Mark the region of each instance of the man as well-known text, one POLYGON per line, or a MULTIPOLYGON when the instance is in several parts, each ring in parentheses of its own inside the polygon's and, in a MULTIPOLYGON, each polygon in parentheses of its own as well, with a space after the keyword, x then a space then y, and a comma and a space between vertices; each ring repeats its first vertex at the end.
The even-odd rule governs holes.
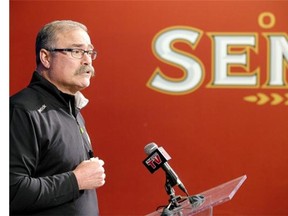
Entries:
POLYGON ((83 24, 68 20, 50 22, 40 30, 36 39, 36 61, 37 67, 27 88, 10 97, 10 215, 99 215, 96 192, 96 188, 104 185, 105 181, 104 162, 97 157, 93 157, 91 144, 85 128, 85 123, 80 111, 89 101, 79 92, 90 85, 90 78, 95 75, 92 63, 97 54, 90 40, 87 29, 83 24))

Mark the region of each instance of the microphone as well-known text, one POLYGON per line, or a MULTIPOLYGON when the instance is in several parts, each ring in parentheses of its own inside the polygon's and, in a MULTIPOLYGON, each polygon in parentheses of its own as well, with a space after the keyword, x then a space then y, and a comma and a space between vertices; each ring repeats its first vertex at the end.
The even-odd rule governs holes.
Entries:
POLYGON ((170 166, 167 161, 171 159, 171 158, 168 154, 164 149, 163 147, 159 147, 153 142, 148 144, 144 147, 144 149, 145 153, 149 156, 143 161, 143 163, 150 172, 153 173, 161 167, 165 172, 171 186, 172 187, 176 185, 187 195, 188 195, 188 193, 184 185, 179 178, 172 168, 170 166))

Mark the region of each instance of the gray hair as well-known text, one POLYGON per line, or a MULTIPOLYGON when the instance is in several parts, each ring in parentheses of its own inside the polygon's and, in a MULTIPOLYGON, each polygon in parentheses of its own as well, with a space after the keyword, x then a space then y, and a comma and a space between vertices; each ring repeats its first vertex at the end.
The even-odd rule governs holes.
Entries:
POLYGON ((57 38, 57 34, 68 30, 75 29, 82 29, 87 32, 89 32, 88 31, 87 27, 83 24, 75 21, 69 20, 56 20, 45 25, 38 33, 36 39, 35 49, 36 53, 36 64, 37 66, 40 62, 40 57, 39 55, 42 48, 47 49, 52 47, 55 43, 57 38))

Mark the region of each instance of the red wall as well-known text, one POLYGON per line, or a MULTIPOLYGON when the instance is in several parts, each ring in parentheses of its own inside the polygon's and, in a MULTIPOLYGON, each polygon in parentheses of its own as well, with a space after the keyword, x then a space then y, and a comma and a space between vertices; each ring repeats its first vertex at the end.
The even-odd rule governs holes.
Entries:
MULTIPOLYGON (((288 21, 288 1, 122 1, 10 1, 10 95, 27 85, 35 68, 35 60, 34 47, 36 34, 42 25, 56 19, 72 19, 85 23, 90 30, 91 39, 99 54, 95 62, 96 76, 92 81, 90 87, 83 92, 90 101, 89 105, 83 111, 96 155, 104 160, 107 177, 106 185, 98 190, 101 215, 143 215, 153 211, 157 206, 168 204, 168 197, 164 189, 165 177, 161 170, 151 175, 141 162, 145 159, 144 146, 153 141, 165 148, 172 158, 169 163, 177 173, 191 194, 198 193, 240 176, 247 175, 247 179, 231 201, 214 209, 214 215, 288 215, 287 197, 288 193, 288 144, 287 127, 288 101, 287 54, 282 56, 283 75, 283 85, 271 88, 268 84, 271 77, 269 73, 269 58, 271 51, 266 35, 280 35, 288 41, 287 31, 288 21), (199 61, 202 68, 202 80, 190 91, 179 94, 162 92, 150 87, 148 83, 156 69, 160 69, 170 82, 185 78, 185 70, 181 67, 163 61, 155 55, 153 41, 160 32, 181 26, 199 31, 201 35, 197 43, 192 46, 183 41, 174 42, 174 50, 199 61), (215 85, 215 36, 233 34, 237 36, 253 35, 256 40, 254 48, 250 46, 230 49, 246 55, 247 66, 231 66, 229 76, 239 75, 248 76, 257 75, 257 85, 215 85), (268 99, 259 105, 260 97, 259 92, 268 99), (254 97, 255 102, 247 101, 248 96, 254 97), (280 100, 278 103, 273 95, 280 100)), ((182 193, 176 188, 176 193, 182 193)))

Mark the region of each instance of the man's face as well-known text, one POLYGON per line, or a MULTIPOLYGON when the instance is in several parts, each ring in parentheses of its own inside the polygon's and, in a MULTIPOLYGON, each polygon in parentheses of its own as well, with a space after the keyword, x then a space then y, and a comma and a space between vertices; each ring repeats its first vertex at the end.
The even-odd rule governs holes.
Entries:
MULTIPOLYGON (((74 94, 78 91, 84 89, 90 85, 90 79, 94 74, 94 69, 92 65, 92 60, 90 56, 85 53, 82 59, 73 57, 70 52, 62 51, 60 52, 55 52, 51 53, 51 59, 49 71, 49 80, 62 92, 70 94, 74 94)), ((73 30, 60 34, 58 34, 57 38, 57 42, 55 48, 59 49, 68 48, 74 49, 76 48, 86 50, 93 50, 93 46, 91 43, 89 35, 81 29, 73 30)))

